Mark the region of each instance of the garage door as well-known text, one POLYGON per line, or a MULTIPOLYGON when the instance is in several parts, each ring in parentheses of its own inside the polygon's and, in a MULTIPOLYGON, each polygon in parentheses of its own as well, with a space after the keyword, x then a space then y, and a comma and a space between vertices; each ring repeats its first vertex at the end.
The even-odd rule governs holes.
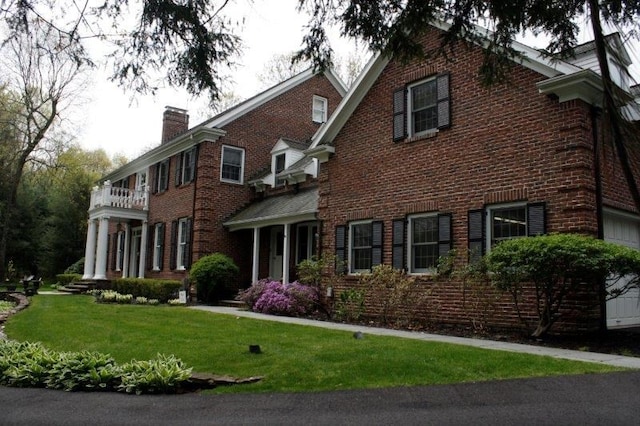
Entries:
MULTIPOLYGON (((607 318, 607 326, 609 329, 631 327, 640 325, 640 291, 636 288, 625 294, 607 302, 606 308, 607 318)), ((631 217, 612 213, 605 213, 604 218, 604 237, 606 241, 638 249, 640 249, 640 242, 639 221, 631 217)), ((620 287, 625 284, 619 283, 620 287)))

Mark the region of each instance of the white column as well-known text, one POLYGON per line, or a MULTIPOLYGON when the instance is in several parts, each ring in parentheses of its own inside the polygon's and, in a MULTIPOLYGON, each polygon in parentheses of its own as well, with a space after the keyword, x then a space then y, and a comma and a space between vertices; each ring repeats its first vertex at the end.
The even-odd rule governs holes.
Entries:
POLYGON ((96 242, 96 230, 97 232, 96 221, 93 219, 88 219, 88 226, 85 250, 85 254, 84 273, 82 279, 92 279, 94 276, 95 264, 96 242))
POLYGON ((140 255, 138 271, 138 278, 144 278, 146 262, 146 255, 148 232, 148 222, 145 220, 142 225, 141 236, 140 249, 139 247, 140 255))
POLYGON ((122 277, 125 278, 129 276, 130 261, 129 254, 130 256, 131 233, 131 228, 129 223, 125 223, 125 238, 123 258, 123 266, 122 277))
POLYGON ((256 283, 259 278, 259 267, 260 261, 259 263, 260 243, 260 228, 256 227, 253 231, 253 247, 252 270, 252 283, 256 283))
POLYGON ((291 226, 290 224, 284 224, 283 243, 283 265, 282 269, 283 273, 282 280, 283 284, 289 284, 289 270, 290 248, 289 238, 291 226))
POLYGON ((95 270, 94 279, 98 280, 107 278, 106 275, 108 250, 108 235, 109 217, 103 217, 99 219, 97 248, 95 270))

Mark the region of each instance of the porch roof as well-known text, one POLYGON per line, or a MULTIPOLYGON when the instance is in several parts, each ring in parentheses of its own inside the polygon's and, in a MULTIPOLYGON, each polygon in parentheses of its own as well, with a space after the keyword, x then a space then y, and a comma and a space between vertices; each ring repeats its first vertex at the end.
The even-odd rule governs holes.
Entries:
POLYGON ((276 225, 281 224, 294 223, 312 220, 316 220, 316 216, 318 209, 318 188, 304 189, 297 193, 291 193, 270 197, 263 200, 252 203, 231 217, 223 224, 231 231, 276 225))

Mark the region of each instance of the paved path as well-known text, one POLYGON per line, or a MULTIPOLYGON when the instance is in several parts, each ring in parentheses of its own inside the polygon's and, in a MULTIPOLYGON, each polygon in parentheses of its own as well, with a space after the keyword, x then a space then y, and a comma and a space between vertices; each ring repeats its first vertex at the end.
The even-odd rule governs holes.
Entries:
POLYGON ((557 358, 599 363, 620 367, 640 369, 640 358, 583 351, 570 350, 539 346, 496 341, 474 338, 467 338, 390 329, 312 320, 307 319, 268 315, 262 314, 230 307, 206 306, 195 306, 191 308, 215 313, 239 316, 265 320, 319 327, 354 332, 360 331, 366 334, 391 336, 428 341, 434 341, 465 345, 488 349, 499 350, 548 356, 557 358))

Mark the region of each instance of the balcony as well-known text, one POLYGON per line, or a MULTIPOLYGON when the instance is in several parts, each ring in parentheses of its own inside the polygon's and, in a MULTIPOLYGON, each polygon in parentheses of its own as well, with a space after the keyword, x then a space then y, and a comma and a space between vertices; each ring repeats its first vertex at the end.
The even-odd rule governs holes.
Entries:
POLYGON ((114 208, 128 210, 147 211, 149 207, 149 189, 146 185, 144 190, 132 190, 127 188, 113 187, 110 181, 105 181, 102 187, 94 186, 91 196, 89 211, 107 208, 114 208))

